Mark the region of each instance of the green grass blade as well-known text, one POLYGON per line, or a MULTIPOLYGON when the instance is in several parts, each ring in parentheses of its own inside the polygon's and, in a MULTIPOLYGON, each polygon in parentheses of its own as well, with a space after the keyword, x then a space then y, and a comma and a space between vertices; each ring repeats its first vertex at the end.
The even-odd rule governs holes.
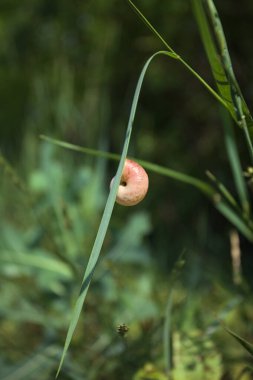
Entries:
POLYGON ((248 194, 239 156, 237 147, 234 134, 233 126, 231 120, 226 113, 222 111, 223 123, 224 127, 225 137, 225 142, 227 153, 231 168, 234 180, 235 185, 240 201, 242 208, 245 212, 246 215, 248 215, 250 210, 248 194))
MULTIPOLYGON (((177 171, 152 163, 134 158, 132 158, 146 169, 157 174, 159 174, 192 186, 199 190, 213 202, 215 206, 222 215, 228 220, 247 238, 252 242, 253 236, 253 231, 248 227, 246 222, 231 208, 226 204, 223 200, 215 201, 216 195, 220 196, 215 189, 207 183, 199 179, 177 171)), ((92 154, 92 155, 104 157, 110 159, 117 160, 121 159, 119 155, 81 147, 48 137, 44 136, 40 136, 45 140, 49 142, 65 148, 84 153, 92 154)), ((233 197, 231 199, 231 195, 229 192, 229 203, 236 209, 240 212, 240 208, 233 197)), ((221 194, 226 198, 224 194, 221 194)))
POLYGON ((235 102, 237 110, 239 114, 240 122, 240 126, 242 127, 244 134, 247 146, 251 160, 252 165, 253 163, 253 148, 251 139, 248 127, 245 116, 243 112, 242 105, 242 99, 238 96, 236 94, 235 98, 235 102))
POLYGON ((157 56, 162 54, 169 56, 168 52, 160 51, 151 56, 147 61, 144 66, 139 77, 133 99, 125 139, 121 156, 116 175, 110 192, 107 200, 101 221, 94 244, 84 275, 79 295, 76 302, 68 330, 56 377, 58 377, 60 371, 66 354, 79 319, 82 309, 95 268, 98 261, 103 243, 108 227, 112 213, 116 198, 118 187, 120 183, 121 176, 129 145, 131 134, 139 97, 144 77, 148 67, 152 60, 157 56))
POLYGON ((128 0, 129 3, 134 10, 140 18, 144 23, 162 43, 168 50, 170 52, 174 54, 177 58, 179 62, 180 62, 192 73, 204 86, 223 106, 229 110, 229 105, 223 99, 194 69, 180 56, 175 52, 172 48, 164 39, 160 34, 150 22, 143 14, 137 6, 130 0, 128 0))
POLYGON ((234 338, 238 341, 243 348, 247 350, 247 352, 251 354, 252 357, 253 355, 253 344, 249 343, 248 341, 241 337, 237 334, 228 328, 224 326, 225 330, 234 338))
POLYGON ((168 44, 160 34, 154 27, 150 22, 143 14, 137 6, 130 0, 128 0, 128 1, 130 5, 139 17, 148 27, 153 33, 164 45, 171 53, 176 54, 175 52, 168 44))
MULTIPOLYGON (((134 157, 129 157, 138 163, 151 172, 165 176, 195 187, 207 196, 211 197, 215 195, 215 190, 205 182, 199 179, 178 171, 159 165, 146 161, 138 159, 134 157)), ((120 159, 120 155, 93 149, 86 148, 55 139, 47 136, 41 135, 40 137, 44 140, 48 142, 64 148, 99 157, 103 157, 109 159, 119 161, 120 159)))
POLYGON ((222 182, 218 180, 218 179, 214 174, 207 170, 206 173, 207 177, 213 182, 219 191, 224 197, 233 207, 238 209, 238 205, 235 199, 222 182))
POLYGON ((239 125, 241 125, 241 119, 236 102, 236 97, 240 97, 242 104, 242 109, 246 119, 246 123, 249 127, 253 125, 253 120, 251 115, 240 89, 234 74, 222 26, 216 9, 212 0, 193 0, 193 7, 202 39, 207 55, 217 86, 219 93, 227 104, 230 112, 233 118, 237 123, 239 125), (211 27, 207 16, 209 16, 211 24, 211 27))
POLYGON ((219 201, 215 203, 215 206, 220 213, 233 225, 250 241, 253 242, 253 232, 251 228, 247 225, 247 222, 243 220, 241 216, 240 216, 224 202, 223 201, 219 201))
POLYGON ((92 149, 80 146, 73 144, 47 136, 43 135, 40 135, 40 138, 45 141, 63 148, 78 152, 83 153, 97 157, 102 157, 108 159, 119 161, 120 160, 120 156, 121 155, 112 153, 94 149, 92 149))

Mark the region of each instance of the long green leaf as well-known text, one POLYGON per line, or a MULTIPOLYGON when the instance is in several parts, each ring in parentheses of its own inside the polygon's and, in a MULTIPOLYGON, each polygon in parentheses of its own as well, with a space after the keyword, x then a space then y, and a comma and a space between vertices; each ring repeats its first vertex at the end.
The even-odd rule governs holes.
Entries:
POLYGON ((222 110, 221 116, 222 114, 225 136, 225 142, 228 156, 233 176, 236 189, 243 209, 247 216, 249 213, 249 202, 247 189, 242 169, 238 151, 234 134, 234 128, 231 121, 231 118, 222 110))
POLYGON ((154 34, 162 43, 168 50, 170 52, 176 55, 179 62, 184 65, 185 68, 191 72, 202 84, 223 106, 229 110, 229 106, 226 101, 225 102, 221 96, 199 75, 182 57, 178 55, 175 51, 164 39, 151 23, 143 14, 137 6, 130 0, 128 0, 129 3, 134 10, 147 27, 151 30, 154 34))
MULTIPOLYGON (((199 179, 178 171, 159 165, 146 161, 138 159, 134 157, 128 157, 138 163, 151 172, 165 176, 195 187, 207 196, 212 197, 216 194, 212 187, 205 182, 199 179)), ((40 137, 44 140, 64 148, 80 152, 99 157, 102 157, 118 161, 120 160, 120 155, 88 148, 79 146, 59 140, 46 136, 42 135, 40 137)))
POLYGON ((61 358, 56 377, 58 377, 60 371, 66 354, 79 319, 82 309, 95 268, 98 261, 101 250, 108 227, 111 217, 116 198, 117 191, 120 183, 121 176, 127 153, 137 106, 142 85, 145 74, 149 65, 154 58, 159 55, 165 55, 173 58, 177 58, 174 54, 163 51, 159 51, 151 56, 147 61, 144 66, 139 77, 134 95, 128 124, 123 148, 115 179, 106 203, 103 215, 101 221, 94 244, 86 269, 84 275, 79 295, 76 302, 70 323, 65 342, 61 358))
POLYGON ((228 328, 224 326, 225 330, 233 337, 238 341, 243 348, 247 350, 247 352, 251 354, 252 357, 253 355, 253 344, 249 343, 248 341, 241 337, 237 334, 228 328))
POLYGON ((246 221, 245 221, 230 207, 225 203, 221 201, 218 201, 215 205, 215 206, 220 213, 233 225, 250 241, 253 242, 253 233, 252 229, 248 226, 246 221))
POLYGON ((242 108, 248 127, 253 125, 253 120, 247 105, 243 97, 234 73, 223 29, 216 9, 212 0, 193 0, 193 7, 199 27, 201 36, 217 86, 219 93, 227 104, 230 112, 237 124, 241 126, 242 119, 239 113, 238 106, 236 103, 236 97, 240 97, 242 104, 242 108))
MULTIPOLYGON (((229 207, 221 198, 216 203, 216 195, 220 196, 209 184, 199 179, 177 171, 152 163, 134 158, 133 159, 145 168, 150 171, 173 179, 192 186, 200 191, 212 201, 221 214, 241 232, 245 237, 251 241, 253 240, 253 231, 249 227, 244 219, 235 212, 240 210, 239 206, 233 198, 231 198, 231 194, 225 196, 224 192, 218 186, 218 189, 224 197, 228 200, 232 207, 229 207)), ((44 136, 40 136, 44 140, 59 146, 76 151, 115 160, 120 160, 120 155, 96 150, 74 145, 72 144, 44 136)))

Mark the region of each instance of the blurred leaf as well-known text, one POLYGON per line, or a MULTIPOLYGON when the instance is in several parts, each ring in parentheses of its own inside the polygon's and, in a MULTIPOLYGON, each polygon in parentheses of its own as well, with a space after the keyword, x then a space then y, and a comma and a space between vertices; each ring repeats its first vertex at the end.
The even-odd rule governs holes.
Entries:
POLYGON ((246 349, 247 352, 250 353, 251 356, 253 356, 253 344, 249 343, 249 342, 237 334, 225 326, 224 325, 225 330, 238 341, 243 348, 246 349))
POLYGON ((150 264, 150 259, 147 253, 147 249, 143 245, 143 237, 148 234, 151 230, 151 222, 149 216, 146 212, 137 212, 132 215, 126 222, 122 228, 119 235, 116 243, 110 251, 106 255, 106 259, 113 260, 118 262, 131 263, 138 263, 144 265, 150 264))
MULTIPOLYGON (((241 380, 244 376, 245 375, 249 374, 253 374, 253 367, 246 366, 246 367, 242 369, 242 370, 236 378, 235 380, 241 380)), ((248 375, 247 378, 245 379, 248 379, 248 375)))
POLYGON ((139 369, 135 375, 134 376, 133 380, 168 380, 168 378, 166 374, 157 368, 151 363, 146 363, 143 368, 139 369))
POLYGON ((30 253, 21 252, 1 251, 0 260, 1 264, 8 264, 22 266, 30 268, 31 267, 36 268, 40 270, 53 272, 58 275, 66 279, 72 279, 72 274, 70 268, 64 263, 58 260, 50 258, 45 252, 36 250, 30 253))
POLYGON ((172 371, 173 376, 173 380, 179 380, 183 379, 192 380, 220 380, 223 374, 222 361, 221 355, 213 343, 208 337, 200 338, 197 332, 192 336, 184 336, 177 333, 173 333, 173 347, 174 353, 173 357, 174 367, 172 371))
POLYGON ((2 380, 25 380, 23 379, 32 380, 35 378, 39 380, 45 380, 49 378, 51 371, 55 366, 55 360, 53 359, 56 355, 58 350, 56 346, 49 346, 36 353, 30 358, 25 360, 20 364, 15 366, 16 368, 9 373, 2 377, 2 380))

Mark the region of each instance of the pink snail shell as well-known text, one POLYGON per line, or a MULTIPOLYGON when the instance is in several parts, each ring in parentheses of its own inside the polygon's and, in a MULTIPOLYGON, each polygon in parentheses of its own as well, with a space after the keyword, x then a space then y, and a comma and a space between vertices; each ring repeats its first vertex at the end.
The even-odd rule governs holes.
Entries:
MULTIPOLYGON (((137 204, 142 201, 146 194, 148 190, 149 182, 148 176, 145 170, 136 162, 129 159, 126 159, 122 174, 122 175, 116 199, 117 203, 124 206, 133 206, 137 204)), ((114 177, 111 182, 110 187, 111 187, 114 179, 114 177)))

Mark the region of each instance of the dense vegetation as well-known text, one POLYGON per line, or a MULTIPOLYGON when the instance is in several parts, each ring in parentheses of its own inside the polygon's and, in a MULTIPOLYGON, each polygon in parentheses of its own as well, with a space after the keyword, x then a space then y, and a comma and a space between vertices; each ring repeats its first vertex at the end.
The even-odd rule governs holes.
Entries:
MULTIPOLYGON (((0 378, 7 380, 53 380, 57 370, 72 312, 109 192, 109 183, 117 168, 117 162, 64 148, 42 139, 41 135, 101 151, 121 154, 129 112, 136 84, 144 63, 156 51, 165 49, 161 42, 140 20, 126 1, 56 0, 1 0, 0 5, 0 127, 0 224, 0 378)), ((252 165, 242 130, 200 82, 178 61, 161 55, 152 62, 144 79, 129 149, 129 155, 197 177, 213 186, 220 196, 225 196, 220 184, 225 184, 238 204, 241 199, 226 143, 229 130, 233 132, 244 174, 241 180, 246 186, 248 204, 238 211, 243 228, 219 213, 215 204, 195 188, 149 170, 150 187, 148 195, 140 205, 128 208, 115 206, 97 267, 92 280, 81 317, 60 373, 59 379, 138 380, 206 380, 252 379, 250 347, 246 348, 228 332, 227 327, 249 342, 253 342, 252 219, 250 208, 252 201, 252 173, 247 168, 252 165), (122 332, 122 323, 129 329, 126 335, 122 332), (206 175, 206 169, 215 174, 215 178, 206 175)), ((170 45, 216 90, 215 84, 201 39, 191 1, 141 0, 137 5, 170 45)), ((238 2, 216 0, 216 4, 223 24, 235 74, 250 109, 253 97, 253 63, 251 29, 253 13, 253 3, 245 0, 238 2)))

